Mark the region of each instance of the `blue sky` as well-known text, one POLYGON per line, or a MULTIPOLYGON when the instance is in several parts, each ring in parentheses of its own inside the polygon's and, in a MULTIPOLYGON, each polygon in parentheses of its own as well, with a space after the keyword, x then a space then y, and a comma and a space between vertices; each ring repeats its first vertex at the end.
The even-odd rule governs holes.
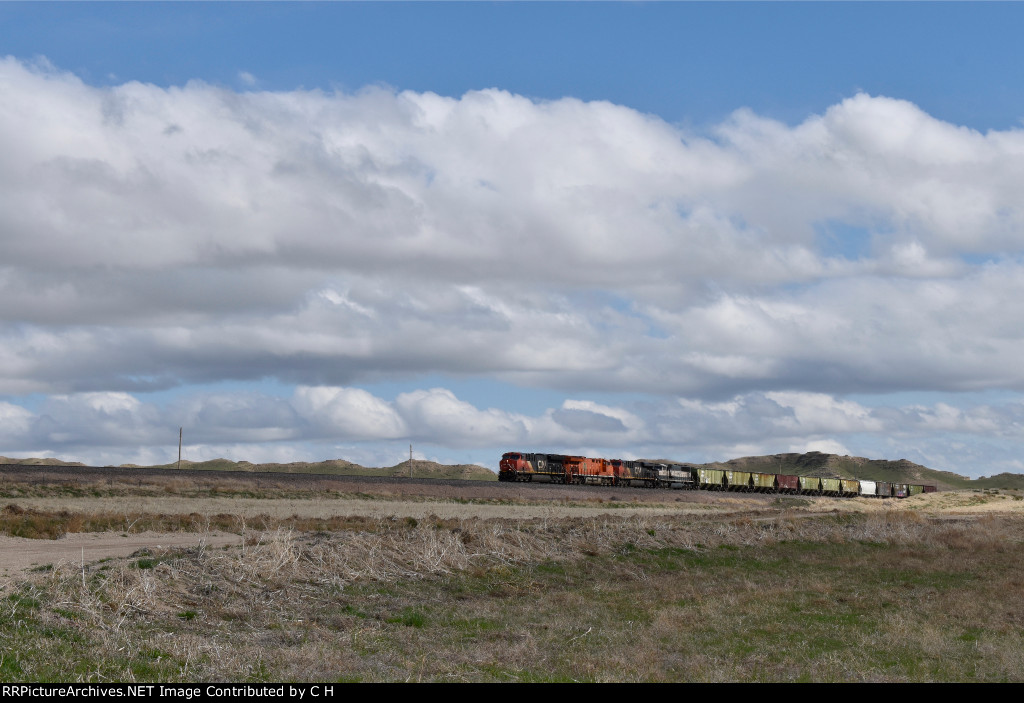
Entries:
POLYGON ((96 463, 168 461, 184 425, 190 457, 268 460, 345 458, 369 464, 395 464, 413 443, 421 457, 491 465, 508 449, 703 460, 808 449, 910 460, 971 475, 1021 470, 1021 292, 1024 59, 1018 39, 1024 8, 1020 3, 1 3, 0 8, 2 182, 7 184, 0 220, 0 454, 61 456, 96 463))
POLYGON ((468 90, 495 87, 534 98, 608 100, 676 122, 707 125, 746 105, 762 115, 793 124, 859 91, 910 100, 935 117, 981 130, 1017 127, 1024 112, 1024 61, 1017 42, 1024 9, 1015 3, 147 3, 4 3, 0 8, 0 38, 5 53, 25 59, 40 55, 96 85, 138 80, 162 86, 181 85, 194 79, 240 88, 239 71, 257 76, 262 90, 289 90, 301 87, 352 91, 373 83, 458 97, 468 90))

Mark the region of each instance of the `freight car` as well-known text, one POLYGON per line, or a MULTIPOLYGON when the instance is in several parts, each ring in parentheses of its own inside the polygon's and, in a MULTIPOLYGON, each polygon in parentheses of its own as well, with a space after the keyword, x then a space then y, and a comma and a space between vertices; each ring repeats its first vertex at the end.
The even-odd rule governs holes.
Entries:
POLYGON ((905 484, 857 479, 828 478, 704 468, 686 465, 537 453, 507 452, 502 457, 499 467, 499 481, 533 481, 563 484, 583 484, 596 485, 775 493, 844 497, 903 497, 936 491, 935 486, 905 484))

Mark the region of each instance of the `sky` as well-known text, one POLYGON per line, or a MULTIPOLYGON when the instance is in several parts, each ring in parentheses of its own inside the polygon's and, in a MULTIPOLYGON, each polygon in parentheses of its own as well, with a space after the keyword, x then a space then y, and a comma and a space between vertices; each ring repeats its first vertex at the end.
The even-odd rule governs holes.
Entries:
POLYGON ((702 462, 759 454, 813 451, 912 461, 974 477, 1024 469, 1024 54, 1019 45, 1022 3, 82 3, 0 3, 0 455, 50 456, 96 464, 173 462, 182 427, 185 458, 289 462, 341 458, 376 467, 415 457, 496 468, 502 452, 514 450, 702 462))

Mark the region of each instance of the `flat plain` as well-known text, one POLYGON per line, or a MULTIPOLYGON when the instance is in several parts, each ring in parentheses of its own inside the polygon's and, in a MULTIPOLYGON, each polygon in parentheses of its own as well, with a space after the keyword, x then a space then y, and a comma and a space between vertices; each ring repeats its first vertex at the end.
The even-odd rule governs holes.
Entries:
POLYGON ((169 472, 0 474, 0 584, 0 679, 7 681, 408 681, 999 681, 1024 680, 1024 499, 1015 491, 960 491, 884 500, 447 481, 179 474, 169 472))

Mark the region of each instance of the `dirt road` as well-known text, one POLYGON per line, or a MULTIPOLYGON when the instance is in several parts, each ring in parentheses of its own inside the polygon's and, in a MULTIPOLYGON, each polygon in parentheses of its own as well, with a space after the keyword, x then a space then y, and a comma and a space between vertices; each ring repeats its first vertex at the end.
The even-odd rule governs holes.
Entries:
POLYGON ((211 547, 235 546, 241 543, 241 536, 222 532, 201 533, 165 533, 145 532, 136 534, 114 533, 74 533, 57 540, 28 539, 0 535, 0 587, 17 578, 26 570, 59 562, 88 563, 110 557, 126 557, 141 549, 163 547, 195 547, 201 544, 211 547))

